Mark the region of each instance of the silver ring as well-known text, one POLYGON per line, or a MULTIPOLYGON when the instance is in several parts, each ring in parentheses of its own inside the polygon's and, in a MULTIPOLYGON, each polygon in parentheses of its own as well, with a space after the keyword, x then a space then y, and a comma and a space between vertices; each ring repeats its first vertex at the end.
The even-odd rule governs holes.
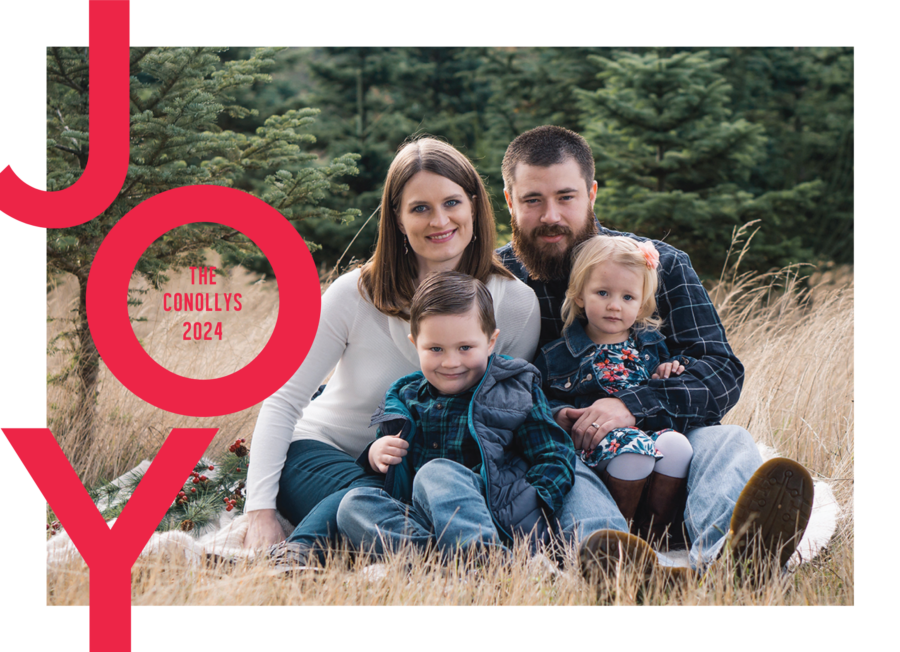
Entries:
POLYGON ((599 429, 599 424, 595 423, 591 423, 591 426, 599 429))

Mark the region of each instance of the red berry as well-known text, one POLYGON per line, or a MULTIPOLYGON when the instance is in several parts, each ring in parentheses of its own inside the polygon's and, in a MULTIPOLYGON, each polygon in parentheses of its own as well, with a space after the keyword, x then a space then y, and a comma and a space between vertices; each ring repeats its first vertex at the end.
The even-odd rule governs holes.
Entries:
POLYGON ((230 504, 224 509, 229 512, 233 510, 233 505, 230 505, 230 504))
POLYGON ((242 443, 245 443, 246 440, 242 438, 243 439, 238 440, 242 443))
POLYGON ((211 471, 214 470, 214 466, 213 465, 209 465, 207 469, 211 471))
MULTIPOLYGON (((196 477, 192 480, 193 484, 199 484, 200 481, 198 477, 197 479, 196 477)), ((194 491, 193 487, 192 490, 193 491, 194 491)))
POLYGON ((196 488, 191 488, 191 493, 196 493, 196 488))

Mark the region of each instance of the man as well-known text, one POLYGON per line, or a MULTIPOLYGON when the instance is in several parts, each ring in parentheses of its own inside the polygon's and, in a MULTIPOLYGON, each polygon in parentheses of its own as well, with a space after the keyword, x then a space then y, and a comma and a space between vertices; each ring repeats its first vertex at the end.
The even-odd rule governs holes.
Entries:
MULTIPOLYGON (((738 401, 744 370, 728 343, 720 319, 685 253, 656 240, 652 242, 660 253, 657 302, 667 346, 673 358, 690 359, 683 374, 625 390, 599 399, 585 410, 561 409, 556 419, 571 435, 576 449, 592 448, 613 428, 634 426, 649 432, 669 428, 685 433, 693 448, 684 521, 690 541, 690 566, 699 568, 717 558, 728 538, 737 557, 750 557, 750 540, 758 540, 766 556, 784 566, 806 527, 812 506, 812 481, 806 469, 789 459, 771 460, 764 465, 751 435, 741 427, 719 425, 722 416, 738 401)), ((497 251, 504 265, 535 291, 540 303, 542 322, 540 347, 560 337, 563 323, 561 313, 574 246, 596 235, 624 235, 643 242, 645 238, 600 227, 592 211, 597 192, 592 151, 582 136, 560 127, 542 126, 522 134, 509 145, 502 164, 505 197, 511 215, 512 241, 497 251)), ((648 544, 628 533, 628 527, 603 483, 579 462, 576 469, 576 483, 561 512, 562 531, 581 540, 582 571, 591 577, 626 554, 651 569, 656 563, 648 544)))

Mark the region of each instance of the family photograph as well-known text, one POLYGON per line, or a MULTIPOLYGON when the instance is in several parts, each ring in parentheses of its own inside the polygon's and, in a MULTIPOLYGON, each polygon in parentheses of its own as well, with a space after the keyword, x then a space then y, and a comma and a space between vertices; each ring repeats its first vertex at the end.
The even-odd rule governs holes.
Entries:
MULTIPOLYGON (((130 164, 123 189, 105 212, 85 225, 47 231, 47 423, 105 520, 113 524, 172 428, 219 428, 132 570, 132 605, 694 605, 854 605, 853 48, 585 48, 271 48, 131 47, 130 164), (194 184, 237 188, 273 206, 301 234, 317 266, 322 300, 313 345, 292 378, 258 405, 219 417, 188 417, 157 409, 130 393, 107 369, 91 337, 85 306, 90 265, 104 236, 137 204, 166 190, 194 184)), ((279 308, 278 278, 263 250, 244 234, 220 224, 199 222, 173 229, 149 246, 134 271, 127 298, 135 338, 158 364, 187 378, 220 378, 243 368, 260 353, 273 331, 279 308)), ((66 188, 80 176, 88 155, 88 48, 47 49, 47 190, 66 188)), ((48 603, 88 604, 89 571, 49 505, 47 513, 48 603)))

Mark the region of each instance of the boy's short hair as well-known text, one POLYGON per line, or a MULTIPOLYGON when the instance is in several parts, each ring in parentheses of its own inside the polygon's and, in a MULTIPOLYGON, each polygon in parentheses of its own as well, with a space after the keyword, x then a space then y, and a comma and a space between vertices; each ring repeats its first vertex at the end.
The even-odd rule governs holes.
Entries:
POLYGON ((455 315, 464 314, 472 308, 473 304, 477 305, 481 326, 488 338, 493 335, 496 325, 492 296, 486 286, 478 279, 456 271, 444 271, 429 275, 419 286, 412 299, 410 307, 410 332, 413 338, 417 340, 420 324, 425 318, 438 315, 455 315))
POLYGON ((522 133, 510 143, 503 158, 501 169, 505 188, 512 191, 516 166, 520 163, 540 167, 547 167, 565 162, 570 156, 578 164, 588 189, 593 185, 595 173, 595 164, 590 146, 582 136, 570 130, 555 125, 544 125, 522 133))

